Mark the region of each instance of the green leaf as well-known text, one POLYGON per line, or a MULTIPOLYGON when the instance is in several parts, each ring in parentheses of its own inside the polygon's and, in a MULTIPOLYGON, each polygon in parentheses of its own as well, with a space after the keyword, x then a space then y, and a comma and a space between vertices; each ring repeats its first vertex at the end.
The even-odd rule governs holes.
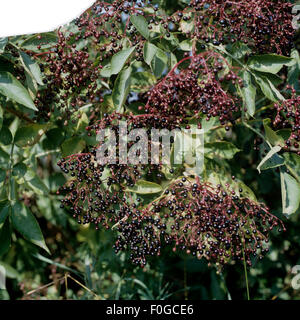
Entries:
POLYGON ((254 193, 251 188, 249 188, 246 184, 239 180, 236 180, 237 186, 236 183, 233 187, 234 190, 239 197, 242 197, 251 199, 255 201, 257 201, 257 199, 254 193), (242 192, 240 191, 241 189, 242 191, 242 192))
POLYGON ((57 36, 55 32, 49 32, 45 33, 40 34, 42 35, 36 34, 35 34, 25 39, 19 46, 23 48, 32 51, 41 51, 36 47, 40 45, 42 50, 43 49, 47 49, 53 47, 56 43, 57 45, 57 36))
POLYGON ((4 54, 0 54, 0 71, 3 72, 7 72, 14 73, 15 69, 14 66, 15 62, 14 59, 12 55, 7 53, 2 53, 4 54))
POLYGON ((282 139, 282 141, 284 141, 288 140, 291 135, 291 131, 293 130, 289 129, 285 128, 286 129, 282 129, 275 131, 276 135, 282 139))
POLYGON ((300 201, 300 184, 290 175, 281 171, 281 182, 282 200, 282 204, 283 214, 287 215, 288 216, 296 212, 299 207, 300 201))
POLYGON ((265 132, 267 141, 268 141, 274 146, 278 145, 282 147, 285 145, 284 139, 269 127, 270 119, 264 119, 263 122, 265 132))
POLYGON ((42 232, 36 219, 29 209, 23 203, 17 202, 13 205, 12 210, 11 219, 14 227, 17 231, 21 233, 23 237, 38 246, 42 248, 50 254, 50 252, 45 243, 42 232))
POLYGON ((149 34, 148 23, 146 19, 143 16, 139 15, 132 15, 130 19, 131 22, 143 37, 148 40, 149 38, 149 34))
POLYGON ((193 44, 192 40, 186 40, 182 41, 179 45, 180 49, 184 51, 192 51, 192 48, 193 44))
POLYGON ((143 180, 139 180, 135 185, 135 186, 131 188, 127 188, 126 191, 127 191, 139 194, 151 194, 158 193, 162 191, 162 187, 159 185, 155 183, 143 180))
POLYGON ((85 112, 82 111, 80 112, 81 116, 77 123, 76 130, 78 132, 82 131, 88 126, 89 122, 89 120, 85 112))
POLYGON ((152 44, 153 43, 147 42, 146 42, 144 46, 144 59, 146 63, 150 66, 152 61, 156 54, 159 49, 159 48, 152 44))
POLYGON ((64 270, 69 271, 80 276, 81 274, 80 272, 74 269, 68 267, 62 264, 45 257, 42 255, 38 253, 33 253, 33 256, 39 260, 58 267, 64 270))
POLYGON ((226 159, 232 159, 236 153, 240 152, 240 149, 236 148, 236 146, 230 142, 220 141, 221 142, 206 143, 205 146, 205 156, 209 158, 213 159, 216 157, 218 157, 226 159))
POLYGON ((6 171, 1 169, 0 170, 0 183, 4 181, 6 177, 6 171))
POLYGON ((242 73, 241 78, 242 78, 244 82, 244 86, 241 90, 243 95, 243 99, 246 107, 247 109, 247 113, 252 117, 254 116, 256 108, 255 100, 256 96, 256 89, 255 85, 253 85, 251 77, 251 75, 248 71, 244 70, 242 73))
MULTIPOLYGON (((163 51, 167 51, 167 52, 171 53, 179 47, 179 42, 177 38, 172 34, 168 37, 167 38, 166 33, 160 41, 158 45, 163 51)), ((165 29, 163 28, 161 29, 163 29, 161 33, 163 34, 165 33, 165 29)))
POLYGON ((289 65, 294 60, 291 58, 274 54, 266 54, 264 55, 254 56, 249 59, 248 64, 248 65, 251 69, 256 70, 261 72, 265 72, 269 73, 276 74, 281 70, 284 65, 289 65))
POLYGON ((151 67, 154 74, 156 78, 162 77, 161 76, 167 67, 168 63, 168 57, 165 52, 158 48, 156 54, 151 62, 151 67))
POLYGON ((201 124, 201 128, 204 130, 205 134, 215 126, 219 123, 217 119, 214 117, 213 117, 209 119, 209 121, 206 120, 206 118, 202 119, 201 124))
POLYGON ((4 52, 5 50, 5 48, 8 42, 8 38, 7 37, 5 38, 0 38, 0 54, 4 52))
POLYGON ((7 253, 10 248, 11 244, 11 227, 9 219, 7 219, 4 224, 3 227, 0 227, 0 256, 2 256, 6 253, 7 253))
POLYGON ((121 72, 118 76, 115 83, 112 94, 113 103, 116 109, 116 112, 120 112, 126 100, 130 90, 131 78, 130 79, 132 70, 131 67, 129 67, 121 72))
POLYGON ((171 180, 174 179, 175 173, 176 173, 175 170, 176 168, 171 165, 163 164, 165 165, 162 165, 161 171, 164 175, 167 180, 171 180), (170 173, 170 169, 172 169, 175 171, 172 173, 170 173))
POLYGON ((2 261, 0 261, 0 266, 4 267, 6 272, 6 277, 12 279, 17 279, 19 275, 17 270, 15 269, 10 265, 2 261))
POLYGON ((28 92, 25 88, 13 75, 8 72, 0 72, 0 93, 9 98, 23 105, 28 108, 36 111, 38 110, 35 106, 28 92))
POLYGON ((43 81, 42 76, 39 65, 34 61, 33 61, 31 57, 26 54, 25 52, 21 51, 20 52, 21 61, 25 69, 35 80, 38 84, 43 85, 43 81))
POLYGON ((9 165, 9 162, 10 158, 9 154, 4 151, 0 148, 0 168, 8 169, 9 165))
POLYGON ((132 48, 122 50, 113 56, 111 62, 111 75, 116 74, 118 74, 123 68, 128 59, 135 49, 135 47, 130 47, 132 48))
POLYGON ((34 177, 34 178, 28 181, 27 182, 27 183, 30 187, 35 193, 35 194, 47 196, 49 194, 49 190, 48 188, 41 179, 37 176, 34 177))
POLYGON ((52 192, 56 192, 60 187, 66 183, 66 179, 62 173, 55 173, 51 175, 50 174, 48 181, 49 187, 51 191, 52 192))
POLYGON ((15 176, 20 177, 24 177, 24 175, 25 175, 27 171, 27 166, 22 162, 20 162, 15 165, 14 166, 12 171, 12 175, 15 176))
POLYGON ((275 74, 267 73, 266 73, 255 71, 255 72, 258 76, 262 76, 267 78, 273 85, 276 88, 281 84, 283 83, 283 79, 279 76, 275 74))
POLYGON ((58 148, 63 142, 64 141, 63 130, 62 128, 53 128, 46 132, 46 139, 43 140, 43 149, 48 150, 53 150, 58 148))
POLYGON ((253 191, 246 185, 242 181, 237 179, 233 182, 231 176, 228 171, 227 171, 223 168, 217 166, 213 168, 215 169, 211 169, 207 171, 208 175, 208 181, 212 183, 212 184, 216 186, 220 184, 221 185, 225 188, 229 184, 232 189, 238 197, 247 198, 254 200, 252 201, 257 201, 256 197, 253 191), (242 192, 239 191, 242 189, 242 192))
POLYGON ((47 127, 46 125, 33 124, 29 124, 31 125, 24 126, 17 129, 15 136, 15 144, 21 147, 31 146, 38 142, 45 131, 47 127))
POLYGON ((0 104, 0 131, 2 129, 3 121, 3 110, 0 104))
POLYGON ((260 87, 264 95, 270 100, 274 102, 282 101, 285 100, 285 99, 268 78, 263 76, 258 76, 256 73, 255 75, 255 79, 257 83, 260 87))
POLYGON ((146 72, 137 72, 132 75, 131 80, 131 85, 130 90, 134 92, 144 92, 148 91, 150 87, 151 87, 156 83, 156 79, 154 75, 152 73, 148 72, 144 71, 146 72))
POLYGON ((174 67, 178 62, 175 54, 171 53, 170 56, 169 63, 170 69, 173 69, 174 67))
POLYGON ((35 99, 38 91, 38 85, 36 81, 32 75, 25 69, 25 73, 26 81, 25 83, 30 95, 33 100, 35 99))
POLYGON ((277 154, 281 149, 281 147, 280 146, 276 146, 272 148, 268 153, 262 160, 258 166, 257 169, 261 174, 261 170, 266 170, 272 168, 278 167, 283 165, 284 163, 284 159, 280 156, 277 154))
POLYGON ((24 175, 24 178, 28 187, 33 190, 35 194, 40 195, 48 195, 50 191, 49 190, 48 188, 36 173, 34 170, 30 169, 28 169, 24 175))
MULTIPOLYGON (((186 21, 182 19, 179 24, 180 24, 181 31, 184 33, 192 33, 194 30, 195 26, 194 19, 192 18, 190 20, 186 21)), ((185 16, 189 16, 192 17, 192 15, 193 14, 187 13, 189 14, 185 14, 185 16)))
POLYGON ((111 75, 111 63, 108 63, 108 64, 104 66, 100 73, 100 74, 102 77, 109 78, 111 75))
POLYGON ((232 46, 230 52, 231 50, 232 55, 237 59, 241 59, 246 55, 251 53, 251 49, 245 44, 241 42, 235 42, 232 46))
POLYGON ((65 140, 61 147, 63 157, 69 156, 69 155, 78 153, 82 151, 85 148, 86 144, 84 140, 83 140, 79 137, 73 137, 69 139, 65 140))
POLYGON ((300 184, 300 156, 294 153, 284 153, 283 156, 285 160, 285 164, 288 169, 293 175, 297 180, 300 184))
POLYGON ((260 166, 260 170, 266 170, 279 167, 283 165, 284 165, 284 159, 276 153, 272 156, 272 157, 268 159, 260 166))
POLYGON ((300 85, 299 81, 300 73, 300 57, 298 52, 295 48, 294 50, 292 50, 291 56, 294 60, 295 62, 292 66, 288 68, 288 73, 287 82, 291 85, 293 85, 296 90, 300 90, 300 85))
POLYGON ((43 140, 43 148, 47 150, 52 150, 57 148, 60 147, 60 146, 64 140, 63 129, 61 128, 53 128, 46 132, 46 136, 47 138, 43 140))
POLYGON ((0 227, 1 229, 8 216, 10 211, 10 202, 7 200, 1 200, 0 203, 0 227))
POLYGON ((13 138, 11 132, 8 127, 5 126, 4 125, 0 131, 0 143, 2 143, 4 145, 8 145, 12 143, 13 138))

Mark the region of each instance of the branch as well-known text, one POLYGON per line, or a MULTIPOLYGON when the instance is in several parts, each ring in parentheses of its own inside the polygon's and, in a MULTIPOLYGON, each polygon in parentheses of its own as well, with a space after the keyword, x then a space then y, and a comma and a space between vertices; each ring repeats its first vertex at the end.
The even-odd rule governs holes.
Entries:
POLYGON ((21 112, 17 111, 13 109, 7 108, 7 106, 5 110, 23 120, 24 120, 29 123, 33 124, 35 122, 31 119, 26 115, 21 112))

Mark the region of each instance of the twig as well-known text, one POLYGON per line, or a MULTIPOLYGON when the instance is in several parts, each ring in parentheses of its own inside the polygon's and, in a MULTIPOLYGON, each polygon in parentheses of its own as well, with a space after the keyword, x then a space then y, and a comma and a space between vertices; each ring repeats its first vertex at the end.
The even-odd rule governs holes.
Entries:
POLYGON ((71 276, 72 275, 67 274, 67 277, 71 279, 76 283, 86 290, 87 291, 93 295, 99 300, 101 300, 101 297, 99 296, 91 290, 77 280, 71 276))
POLYGON ((18 117, 23 120, 27 121, 29 123, 33 124, 34 122, 34 121, 21 112, 8 108, 5 109, 5 110, 14 115, 18 117))
POLYGON ((42 290, 57 283, 58 282, 62 281, 65 278, 63 277, 62 277, 54 281, 52 281, 52 282, 45 285, 37 288, 33 290, 28 292, 25 296, 29 296, 33 294, 38 291, 42 290))
POLYGON ((25 296, 29 296, 39 291, 49 287, 55 284, 64 280, 66 288, 66 297, 67 295, 68 286, 67 283, 67 279, 69 278, 87 291, 93 295, 99 300, 102 298, 99 296, 91 290, 74 278, 68 273, 67 272, 64 276, 45 285, 37 288, 27 293, 25 296))

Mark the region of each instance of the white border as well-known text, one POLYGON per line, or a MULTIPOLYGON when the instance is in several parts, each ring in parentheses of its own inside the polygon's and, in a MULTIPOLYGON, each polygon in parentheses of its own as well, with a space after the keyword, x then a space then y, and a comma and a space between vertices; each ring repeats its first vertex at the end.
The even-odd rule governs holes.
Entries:
POLYGON ((52 31, 61 26, 70 22, 77 17, 92 5, 96 0, 0 0, 0 38, 9 36, 13 36, 27 34, 47 32, 52 31))

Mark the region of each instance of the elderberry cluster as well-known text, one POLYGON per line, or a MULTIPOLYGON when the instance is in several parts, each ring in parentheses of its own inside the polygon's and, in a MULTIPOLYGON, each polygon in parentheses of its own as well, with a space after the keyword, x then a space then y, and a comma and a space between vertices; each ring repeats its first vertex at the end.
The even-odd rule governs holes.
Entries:
POLYGON ((269 0, 235 0, 231 1, 215 0, 192 0, 190 6, 194 10, 188 15, 178 14, 178 18, 188 21, 194 21, 194 30, 189 30, 190 37, 200 39, 206 42, 213 42, 215 45, 233 43, 237 41, 241 41, 248 45, 254 52, 267 53, 289 54, 292 47, 295 31, 292 26, 293 15, 292 10, 293 4, 285 1, 269 0))
POLYGON ((185 59, 191 59, 189 66, 178 71, 175 65, 172 71, 147 94, 148 99, 144 109, 145 113, 168 117, 172 121, 181 123, 186 117, 194 117, 199 118, 205 116, 207 121, 212 117, 218 117, 222 125, 229 121, 233 123, 236 115, 241 108, 242 103, 236 95, 230 93, 230 85, 243 84, 242 80, 232 71, 225 73, 223 72, 226 65, 220 55, 212 51, 207 52, 191 57, 185 59))
MULTIPOLYGON (((108 228, 122 219, 127 210, 117 210, 122 208, 121 203, 126 202, 126 194, 127 188, 134 188, 135 184, 143 178, 148 179, 155 179, 159 182, 163 176, 161 170, 161 164, 151 164, 151 158, 149 157, 148 164, 133 164, 130 162, 125 164, 121 164, 120 157, 119 140, 122 135, 116 122, 128 117, 118 114, 109 115, 105 114, 104 118, 93 125, 86 128, 88 132, 89 136, 96 136, 100 129, 109 128, 114 132, 116 137, 116 149, 115 160, 109 153, 105 144, 106 140, 102 141, 84 153, 74 154, 60 160, 57 164, 64 173, 71 176, 71 179, 62 187, 58 190, 57 194, 65 196, 61 201, 61 208, 66 207, 77 220, 79 224, 93 223, 97 229, 101 226, 108 228), (105 158, 105 162, 100 162, 104 159, 99 159, 99 154, 102 149, 105 158)), ((128 149, 139 140, 137 136, 136 141, 127 141, 127 147, 128 149)), ((132 122, 132 126, 128 128, 128 132, 133 128, 138 127, 132 122)), ((151 154, 150 144, 149 146, 149 154, 151 154)), ((135 156, 139 157, 139 150, 135 156)))
POLYGON ((291 129, 291 134, 289 138, 285 142, 285 147, 286 151, 296 152, 300 156, 300 97, 296 95, 296 91, 288 86, 292 91, 292 97, 280 103, 276 103, 274 106, 277 112, 275 119, 273 123, 276 128, 284 128, 291 129))
POLYGON ((202 182, 198 179, 191 181, 183 178, 168 187, 160 198, 149 205, 146 210, 128 208, 124 210, 129 213, 118 223, 118 230, 120 234, 114 246, 116 252, 127 249, 131 250, 131 258, 134 264, 145 266, 148 256, 159 256, 164 246, 173 246, 173 252, 179 249, 200 259, 204 257, 211 263, 216 263, 219 267, 236 260, 245 260, 251 265, 251 258, 258 256, 260 260, 268 251, 269 232, 276 227, 280 231, 285 230, 283 225, 279 219, 271 214, 266 206, 244 197, 240 188, 238 196, 234 191, 223 189, 220 185, 214 186, 207 182, 202 182))
POLYGON ((66 121, 65 126, 71 118, 72 114, 85 104, 92 103, 100 103, 104 101, 101 95, 101 90, 97 82, 101 69, 101 65, 95 63, 95 57, 90 55, 88 46, 78 50, 75 43, 71 41, 73 34, 66 36, 60 31, 58 31, 58 41, 53 50, 45 57, 44 62, 41 66, 41 70, 47 70, 46 87, 38 93, 34 103, 39 110, 37 113, 37 119, 49 119, 52 113, 57 112, 58 116, 66 121))

